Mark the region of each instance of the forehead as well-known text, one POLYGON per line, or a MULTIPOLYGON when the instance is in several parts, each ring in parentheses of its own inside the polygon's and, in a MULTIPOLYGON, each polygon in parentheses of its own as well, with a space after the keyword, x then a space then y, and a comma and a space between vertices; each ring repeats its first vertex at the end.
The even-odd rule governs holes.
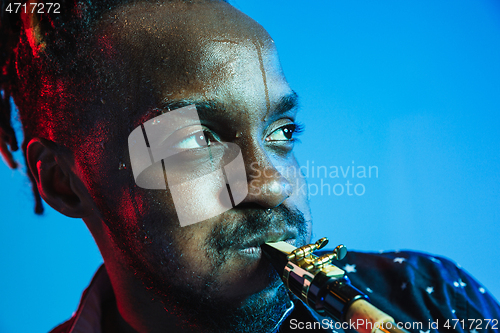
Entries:
POLYGON ((259 121, 286 97, 293 93, 283 75, 273 40, 260 25, 230 5, 221 2, 171 3, 139 3, 118 8, 112 12, 99 23, 98 42, 105 60, 105 70, 114 73, 109 98, 116 107, 119 116, 130 115, 129 128, 134 128, 150 116, 152 110, 184 100, 214 102, 225 107, 221 118, 235 117, 237 111, 239 122, 250 124, 259 121), (121 110, 132 110, 132 114, 126 114, 121 110))
POLYGON ((136 67, 145 69, 147 63, 151 69, 175 71, 179 74, 215 75, 224 67, 235 63, 238 56, 264 56, 268 61, 276 52, 273 41, 261 26, 247 16, 226 3, 210 1, 198 3, 186 3, 180 2, 154 4, 142 2, 121 7, 108 14, 100 23, 98 30, 99 37, 98 43, 105 48, 114 48, 108 55, 103 48, 103 56, 113 58, 118 57, 136 67))
POLYGON ((243 38, 255 39, 265 36, 269 37, 267 33, 262 27, 249 17, 229 4, 219 1, 156 1, 154 2, 136 2, 118 7, 101 19, 99 28, 106 28, 119 29, 123 33, 122 37, 127 38, 129 34, 133 34, 141 30, 151 36, 166 35, 173 39, 177 36, 184 40, 186 35, 190 35, 194 42, 204 41, 198 37, 213 36, 231 38, 237 35, 243 38))

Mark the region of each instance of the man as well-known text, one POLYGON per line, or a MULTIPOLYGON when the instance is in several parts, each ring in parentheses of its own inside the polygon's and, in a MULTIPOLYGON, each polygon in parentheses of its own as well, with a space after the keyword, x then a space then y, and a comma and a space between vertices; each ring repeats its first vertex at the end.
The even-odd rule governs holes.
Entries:
MULTIPOLYGON (((299 127, 295 122, 297 97, 284 78, 273 41, 263 28, 227 3, 218 1, 113 2, 99 4, 83 2, 62 8, 63 15, 19 13, 22 26, 19 38, 6 39, 3 44, 12 49, 3 66, 10 80, 4 86, 4 101, 11 93, 19 107, 26 137, 23 147, 36 190, 47 204, 67 216, 82 218, 93 235, 105 262, 82 299, 82 304, 74 317, 54 332, 268 332, 293 330, 296 321, 311 322, 316 319, 302 304, 289 295, 268 261, 262 258, 259 246, 265 242, 283 240, 297 246, 310 242, 311 220, 306 195, 298 189, 303 184, 293 152, 294 136, 299 127), (194 153, 172 175, 167 175, 169 186, 164 190, 144 188, 137 184, 129 137, 134 130, 153 120, 194 104, 200 122, 189 122, 177 130, 180 139, 168 144, 204 154, 214 146, 232 143, 239 147, 245 168, 248 191, 243 200, 220 214, 211 214, 213 198, 220 194, 218 186, 204 183, 205 198, 192 187, 183 192, 187 198, 197 195, 201 199, 191 208, 195 215, 212 217, 182 227, 170 181, 193 171, 203 158, 194 153)), ((472 279, 443 260, 437 263, 422 255, 404 254, 399 257, 415 266, 400 273, 393 264, 383 275, 381 270, 397 258, 353 254, 348 260, 356 263, 360 274, 353 279, 356 285, 364 286, 373 281, 381 288, 372 298, 385 309, 395 304, 395 317, 401 321, 423 321, 446 318, 475 319, 498 317, 498 306, 489 296, 468 291, 453 293, 443 287, 438 293, 441 300, 452 294, 455 299, 437 307, 417 286, 430 278, 476 286, 472 279), (408 278, 412 291, 407 304, 390 289, 401 276, 408 278), (422 268, 421 276, 412 276, 417 266, 422 268)), ((5 116, 2 126, 3 152, 10 164, 15 165, 6 146, 16 149, 14 135, 5 116)))

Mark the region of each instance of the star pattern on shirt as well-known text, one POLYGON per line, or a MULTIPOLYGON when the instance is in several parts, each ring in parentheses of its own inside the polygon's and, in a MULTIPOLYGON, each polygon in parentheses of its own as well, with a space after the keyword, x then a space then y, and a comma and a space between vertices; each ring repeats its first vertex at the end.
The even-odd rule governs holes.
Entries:
POLYGON ((478 289, 480 293, 484 294, 486 291, 483 287, 481 287, 478 289))
POLYGON ((367 292, 372 293, 373 293, 373 290, 371 288, 367 287, 366 290, 367 292))
POLYGON ((434 288, 431 286, 429 286, 425 289, 426 291, 429 295, 433 293, 434 292, 434 288))
POLYGON ((402 257, 398 257, 394 259, 393 262, 402 264, 405 260, 406 262, 406 259, 402 257))
POLYGON ((460 278, 458 281, 454 281, 453 284, 454 286, 458 288, 458 287, 462 287, 462 288, 466 286, 468 284, 464 283, 460 278))
POLYGON ((404 281, 401 286, 401 289, 404 290, 406 289, 407 285, 406 281, 405 283, 404 281))
POLYGON ((348 273, 355 273, 356 271, 356 267, 355 263, 354 265, 347 264, 342 268, 348 273))

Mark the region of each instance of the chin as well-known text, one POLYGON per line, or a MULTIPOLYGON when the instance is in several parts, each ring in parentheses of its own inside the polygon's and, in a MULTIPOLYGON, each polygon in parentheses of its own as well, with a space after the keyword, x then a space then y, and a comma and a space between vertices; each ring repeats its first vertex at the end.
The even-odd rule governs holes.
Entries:
POLYGON ((233 270, 231 274, 227 278, 226 285, 230 287, 223 292, 223 282, 221 286, 221 293, 226 295, 226 298, 233 298, 236 302, 240 301, 243 302, 248 298, 254 297, 256 295, 262 298, 271 298, 276 297, 278 290, 283 284, 278 274, 267 259, 261 258, 260 260, 250 262, 249 265, 244 266, 236 265, 237 268, 233 270), (233 283, 230 282, 232 279, 233 283))

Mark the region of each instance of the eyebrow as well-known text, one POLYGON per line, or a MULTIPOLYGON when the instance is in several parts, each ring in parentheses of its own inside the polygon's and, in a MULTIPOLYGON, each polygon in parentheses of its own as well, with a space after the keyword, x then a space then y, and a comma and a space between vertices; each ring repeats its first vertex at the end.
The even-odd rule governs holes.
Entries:
POLYGON ((279 115, 280 115, 289 111, 299 106, 299 98, 298 94, 294 91, 292 91, 292 93, 286 95, 280 98, 280 99, 275 108, 275 113, 279 115))
MULTIPOLYGON (((178 100, 166 102, 161 103, 160 108, 167 111, 173 110, 194 104, 199 112, 216 111, 222 111, 226 110, 224 104, 216 100, 196 100, 184 99, 182 100, 178 100)), ((274 113, 278 114, 282 114, 287 112, 291 110, 299 105, 299 99, 298 95, 294 90, 292 92, 286 95, 282 96, 274 108, 274 113)))
MULTIPOLYGON (((216 100, 205 100, 183 99, 179 99, 181 100, 165 101, 161 102, 157 107, 149 111, 141 117, 140 124, 148 120, 164 113, 170 111, 194 104, 198 112, 202 115, 206 114, 207 115, 216 112, 224 112, 226 109, 224 103, 216 100)), ((299 105, 299 99, 298 95, 294 90, 292 92, 281 97, 273 109, 273 115, 281 115, 295 108, 299 105)))
POLYGON ((180 100, 168 101, 162 102, 159 106, 159 108, 166 112, 178 109, 187 106, 191 105, 195 105, 198 112, 204 113, 208 113, 212 112, 217 111, 221 112, 226 110, 224 103, 216 100, 201 100, 184 99, 180 100))

